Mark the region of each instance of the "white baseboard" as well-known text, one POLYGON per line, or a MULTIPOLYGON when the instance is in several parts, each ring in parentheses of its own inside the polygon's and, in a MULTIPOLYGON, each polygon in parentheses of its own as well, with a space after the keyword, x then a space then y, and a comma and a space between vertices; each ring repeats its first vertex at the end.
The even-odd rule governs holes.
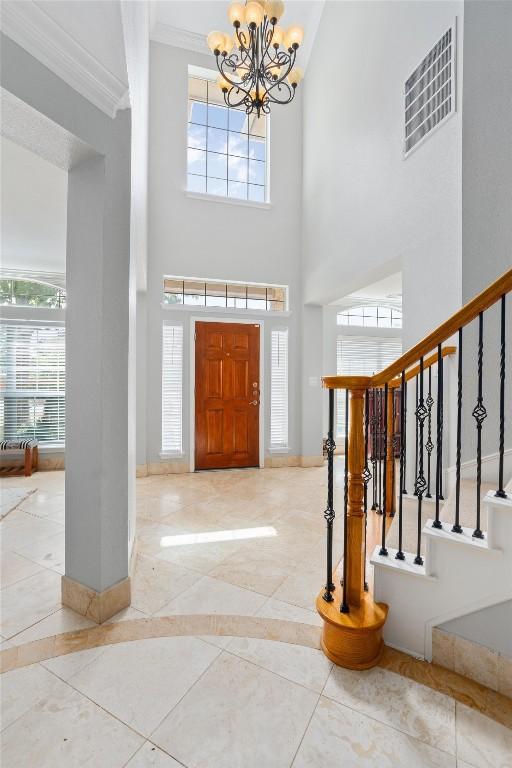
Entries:
MULTIPOLYGON (((499 461, 499 454, 498 452, 482 457, 482 481, 497 484, 498 479, 499 461)), ((461 463, 461 479, 476 479, 477 460, 475 459, 461 463)), ((509 482, 512 477, 512 448, 507 448, 504 453, 504 481, 505 485, 509 482)), ((445 472, 446 482, 445 498, 454 490, 456 478, 456 467, 452 466, 447 468, 445 472)))

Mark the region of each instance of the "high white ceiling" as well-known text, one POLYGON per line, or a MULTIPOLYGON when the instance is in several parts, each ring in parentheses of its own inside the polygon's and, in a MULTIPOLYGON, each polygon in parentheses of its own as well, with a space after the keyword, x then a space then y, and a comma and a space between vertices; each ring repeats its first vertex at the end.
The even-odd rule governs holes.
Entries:
MULTIPOLYGON (((231 0, 151 0, 151 14, 152 28, 154 32, 159 28, 165 27, 199 36, 204 40, 205 51, 207 51, 205 40, 207 34, 214 29, 228 32, 232 30, 227 15, 227 10, 231 0)), ((297 63, 305 68, 308 60, 324 4, 324 0, 285 0, 285 12, 280 22, 281 26, 285 27, 297 24, 301 25, 305 31, 304 43, 297 57, 297 63)), ((155 39, 160 39, 160 35, 154 34, 155 39)), ((186 35, 184 41, 183 47, 186 47, 186 35)))
POLYGON ((395 302, 401 304, 402 296, 402 272, 397 272, 364 287, 332 303, 335 304, 346 304, 347 300, 366 299, 395 302))
POLYGON ((118 108, 128 106, 128 83, 120 0, 28 0, 2 0, 0 7, 2 31, 72 87, 109 115, 114 116, 118 108))
POLYGON ((99 0, 47 1, 38 0, 37 5, 74 39, 77 43, 83 47, 109 71, 127 86, 127 77, 120 5, 119 0, 99 0))

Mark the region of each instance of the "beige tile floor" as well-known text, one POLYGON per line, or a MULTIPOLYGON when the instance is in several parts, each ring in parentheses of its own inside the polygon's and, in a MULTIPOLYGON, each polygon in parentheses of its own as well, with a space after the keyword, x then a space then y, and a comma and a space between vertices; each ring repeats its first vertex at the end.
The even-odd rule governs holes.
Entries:
MULTIPOLYGON (((73 768, 77 766, 144 768, 253 768, 321 768, 373 766, 508 768, 512 767, 512 731, 439 692, 380 668, 360 674, 334 668, 318 649, 268 640, 202 636, 140 640, 82 651, 5 673, 0 679, 2 691, 1 727, 2 763, 7 768, 73 768)), ((275 618, 319 625, 313 602, 323 580, 325 470, 279 469, 145 478, 137 481, 139 544, 131 607, 112 620, 196 613, 214 613, 275 618)), ((8 487, 35 491, 1 522, 2 554, 0 639, 2 648, 92 625, 60 605, 60 575, 63 569, 64 473, 54 472, 7 480, 8 487)))

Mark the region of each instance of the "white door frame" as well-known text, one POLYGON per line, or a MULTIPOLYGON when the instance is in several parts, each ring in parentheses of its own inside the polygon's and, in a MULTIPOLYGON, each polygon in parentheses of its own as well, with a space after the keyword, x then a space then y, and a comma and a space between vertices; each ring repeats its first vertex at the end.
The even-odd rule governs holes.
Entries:
POLYGON ((238 324, 247 324, 260 327, 260 391, 259 422, 259 468, 264 468, 265 451, 264 434, 264 397, 265 393, 264 380, 264 321, 259 319, 235 318, 192 316, 190 320, 190 387, 189 391, 190 411, 190 430, 189 439, 190 471, 195 472, 195 340, 196 322, 208 322, 238 324))

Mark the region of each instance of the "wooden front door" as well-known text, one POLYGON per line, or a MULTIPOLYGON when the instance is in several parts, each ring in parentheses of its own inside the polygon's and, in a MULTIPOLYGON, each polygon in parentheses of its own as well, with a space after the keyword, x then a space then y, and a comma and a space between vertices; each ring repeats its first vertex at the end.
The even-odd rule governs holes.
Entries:
POLYGON ((204 469, 250 467, 259 465, 260 325, 213 322, 197 322, 195 341, 195 469, 204 469))

